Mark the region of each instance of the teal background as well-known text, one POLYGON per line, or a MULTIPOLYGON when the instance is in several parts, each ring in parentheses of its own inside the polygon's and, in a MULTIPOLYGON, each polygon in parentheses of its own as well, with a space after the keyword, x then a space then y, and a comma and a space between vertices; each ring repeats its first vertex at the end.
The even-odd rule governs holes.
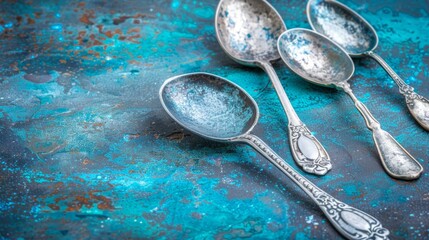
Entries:
MULTIPOLYGON (((340 237, 313 202, 297 187, 248 146, 209 142, 182 129, 162 109, 157 92, 164 80, 175 75, 199 71, 209 72, 229 79, 243 87, 259 103, 261 118, 254 132, 296 168, 288 146, 287 120, 266 74, 261 69, 244 67, 229 59, 217 42, 214 29, 214 15, 217 1, 176 0, 172 1, 37 1, 0 1, 0 239, 36 238, 97 239, 153 238, 164 239, 218 239, 247 238, 336 239, 340 237)), ((389 229, 393 239, 421 239, 429 237, 429 208, 428 149, 429 135, 411 117, 397 88, 382 68, 370 59, 355 59, 356 71, 351 83, 356 94, 369 108, 382 124, 427 170, 419 180, 410 182, 398 181, 387 176, 381 166, 371 136, 358 112, 344 93, 309 84, 290 72, 281 61, 275 64, 275 68, 298 114, 326 148, 333 160, 333 169, 324 177, 304 175, 335 197, 376 217, 389 229)), ((427 0, 410 1, 400 0, 343 0, 345 4, 357 11, 375 27, 380 39, 378 53, 385 58, 406 82, 412 84, 420 94, 429 97, 429 4, 427 0)), ((310 28, 305 13, 306 0, 283 1, 271 0, 288 27, 310 28)))

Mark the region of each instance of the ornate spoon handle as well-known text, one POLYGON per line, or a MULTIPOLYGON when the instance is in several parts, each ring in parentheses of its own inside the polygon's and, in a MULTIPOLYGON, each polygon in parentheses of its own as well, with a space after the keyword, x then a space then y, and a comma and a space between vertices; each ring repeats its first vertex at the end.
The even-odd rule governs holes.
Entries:
POLYGON ((371 51, 366 53, 367 56, 369 56, 378 62, 390 76, 395 82, 398 85, 400 93, 405 97, 407 106, 412 115, 421 126, 425 129, 429 131, 429 100, 422 96, 414 92, 414 88, 404 82, 394 70, 377 54, 371 51))
POLYGON ((348 83, 341 83, 336 85, 343 89, 353 100, 357 108, 366 121, 366 125, 373 133, 373 138, 375 143, 384 168, 391 177, 406 180, 413 180, 419 178, 424 169, 417 160, 410 154, 387 132, 381 129, 380 123, 373 116, 363 103, 358 100, 353 93, 348 83))
POLYGON ((366 213, 350 206, 336 199, 317 187, 311 182, 297 172, 280 157, 269 147, 264 142, 254 135, 249 134, 238 138, 235 141, 245 142, 253 147, 292 180, 302 189, 306 192, 315 203, 321 208, 325 215, 337 230, 344 236, 349 239, 388 239, 389 231, 385 228, 383 228, 381 224, 377 219, 366 213))
POLYGON ((329 155, 317 139, 313 136, 308 128, 302 123, 298 125, 294 125, 293 123, 289 123, 289 137, 290 145, 292 149, 292 153, 294 158, 297 163, 304 171, 318 175, 325 175, 332 167, 329 155))
POLYGON ((292 152, 294 159, 298 166, 302 167, 304 171, 317 175, 325 175, 332 167, 330 158, 327 152, 317 139, 301 121, 295 111, 289 100, 273 67, 269 62, 259 62, 260 67, 266 71, 269 76, 278 96, 289 121, 289 131, 291 152, 292 152))

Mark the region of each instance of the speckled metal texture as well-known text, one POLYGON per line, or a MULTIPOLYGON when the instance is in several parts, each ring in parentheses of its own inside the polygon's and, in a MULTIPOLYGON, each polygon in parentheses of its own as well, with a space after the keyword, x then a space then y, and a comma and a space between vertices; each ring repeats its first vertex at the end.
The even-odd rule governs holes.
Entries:
POLYGON ((251 64, 256 61, 269 61, 276 60, 280 58, 276 48, 277 40, 281 33, 285 31, 286 27, 278 13, 274 10, 263 0, 223 0, 218 6, 216 19, 219 41, 228 53, 235 59, 243 63, 251 64))
MULTIPOLYGON (((103 1, 23 1, 0 1, 0 235, 4 238, 102 238, 106 239, 145 238, 252 238, 339 239, 338 232, 327 222, 317 206, 304 198, 305 194, 248 146, 232 144, 214 143, 185 131, 166 114, 158 98, 159 87, 168 78, 185 73, 203 71, 226 77, 242 87, 259 103, 261 118, 254 132, 289 163, 293 164, 286 129, 287 121, 275 92, 270 86, 268 77, 261 69, 244 67, 230 59, 220 47, 215 35, 214 16, 218 1, 103 1)), ((429 237, 429 179, 426 171, 418 181, 406 182, 393 180, 383 172, 370 134, 346 95, 302 81, 281 62, 274 66, 300 118, 309 120, 308 124, 330 154, 334 166, 326 176, 319 177, 299 172, 335 197, 376 217, 391 231, 390 236, 395 239, 424 239, 429 237)), ((378 51, 401 76, 424 96, 429 96, 429 37, 427 30, 429 7, 426 0, 407 1, 401 0, 343 0, 345 4, 358 12, 374 26, 383 45, 378 51)), ((351 82, 355 93, 387 130, 428 170, 429 136, 411 117, 393 83, 375 62, 355 58, 356 74, 351 82)), ((283 1, 271 0, 271 4, 277 9, 289 28, 299 27, 310 28, 305 13, 306 1, 298 0, 283 1)))
POLYGON ((307 7, 308 14, 308 18, 316 31, 332 39, 347 50, 350 54, 359 55, 363 53, 374 49, 378 43, 378 37, 372 26, 368 24, 365 20, 351 12, 345 10, 340 3, 336 1, 310 0, 307 7))
POLYGON ((160 93, 161 100, 167 112, 179 123, 186 128, 206 137, 217 140, 228 140, 246 133, 256 124, 259 114, 256 104, 250 96, 235 85, 226 80, 213 75, 198 73, 192 73, 185 75, 178 76, 167 80, 161 88, 160 93))
POLYGON ((314 32, 307 29, 292 29, 281 35, 278 42, 278 49, 283 60, 290 69, 305 79, 315 83, 333 87, 337 83, 347 81, 353 75, 355 68, 353 63, 350 57, 342 48, 334 44, 328 39, 314 32))

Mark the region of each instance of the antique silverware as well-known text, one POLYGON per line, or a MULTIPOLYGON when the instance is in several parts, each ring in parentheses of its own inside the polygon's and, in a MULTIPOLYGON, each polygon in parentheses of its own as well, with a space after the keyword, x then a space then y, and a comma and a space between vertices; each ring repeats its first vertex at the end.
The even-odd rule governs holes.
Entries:
POLYGON ((312 29, 326 36, 344 48, 351 57, 359 57, 368 56, 376 60, 385 70, 391 77, 398 86, 400 92, 405 98, 408 108, 412 115, 416 120, 424 129, 429 130, 429 100, 426 98, 414 92, 414 88, 404 82, 392 68, 378 55, 374 51, 378 44, 378 37, 374 28, 363 18, 358 14, 346 6, 334 0, 309 0, 307 7, 307 16, 312 29))
POLYGON ((363 103, 358 100, 353 93, 347 81, 351 78, 355 70, 353 62, 349 55, 338 45, 322 35, 316 32, 305 29, 291 29, 282 34, 278 41, 278 47, 280 55, 283 60, 290 69, 304 79, 319 85, 326 86, 336 87, 343 90, 351 97, 359 111, 365 119, 367 127, 373 132, 373 136, 382 164, 389 175, 395 178, 407 180, 417 179, 422 174, 423 168, 418 161, 411 156, 389 133, 381 129, 379 122, 375 119, 363 103))
POLYGON ((211 140, 226 142, 238 142, 248 144, 266 158, 308 194, 311 199, 319 206, 329 220, 339 232, 349 239, 388 239, 389 231, 383 227, 379 221, 370 215, 339 201, 323 191, 297 172, 260 139, 251 133, 259 118, 259 111, 256 102, 242 88, 227 80, 214 75, 203 73, 194 73, 173 77, 165 81, 160 90, 160 100, 167 113, 177 122, 185 128, 196 134, 211 140))
POLYGON ((312 134, 306 126, 299 118, 289 100, 271 63, 280 59, 276 45, 278 36, 286 30, 286 26, 277 11, 267 2, 263 0, 221 0, 218 6, 215 19, 215 25, 217 38, 221 46, 230 57, 239 63, 249 66, 257 66, 263 69, 269 76, 279 98, 288 119, 289 140, 292 154, 297 164, 306 172, 318 175, 325 175, 332 167, 329 155, 317 139, 312 134))

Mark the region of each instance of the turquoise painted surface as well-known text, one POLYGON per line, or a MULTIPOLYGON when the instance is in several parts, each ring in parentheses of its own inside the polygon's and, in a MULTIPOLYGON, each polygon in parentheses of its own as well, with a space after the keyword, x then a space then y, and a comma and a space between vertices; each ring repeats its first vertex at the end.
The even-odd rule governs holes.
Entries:
MULTIPOLYGON (((188 238, 201 239, 224 238, 257 238, 331 239, 339 237, 314 204, 306 199, 305 194, 248 147, 209 142, 182 130, 162 109, 158 97, 158 90, 164 80, 174 75, 197 71, 206 71, 229 79, 243 87, 258 103, 262 118, 254 131, 282 156, 292 164, 286 129, 287 122, 267 76, 259 69, 242 67, 228 58, 216 41, 213 23, 216 1, 77 1, 0 1, 0 236, 7 239, 30 238, 188 238)), ((275 67, 290 98, 298 113, 333 157, 334 169, 325 177, 306 176, 334 196, 377 217, 390 229, 394 238, 417 239, 429 237, 429 184, 427 172, 416 182, 402 182, 391 179, 383 171, 372 143, 371 135, 347 96, 332 89, 321 88, 302 81, 278 62, 275 67)), ((378 1, 344 0, 343 2, 363 15, 376 29, 381 40, 378 51, 407 82, 414 85, 420 94, 429 96, 429 34, 429 6, 426 1, 406 1, 398 0, 378 1)), ((428 134, 413 121, 393 83, 382 69, 369 59, 358 59, 352 84, 355 92, 393 136, 428 169, 428 134)), ((283 17, 288 28, 299 27, 309 28, 305 14, 305 1, 270 1, 283 17)))

